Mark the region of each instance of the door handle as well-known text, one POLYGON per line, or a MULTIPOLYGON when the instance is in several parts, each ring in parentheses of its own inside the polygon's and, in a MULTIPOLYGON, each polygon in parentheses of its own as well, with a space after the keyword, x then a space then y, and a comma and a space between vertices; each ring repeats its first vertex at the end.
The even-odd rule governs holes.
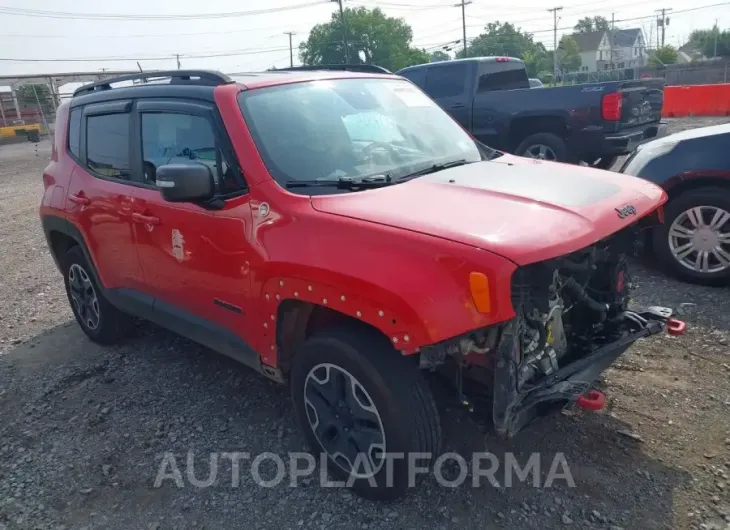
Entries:
POLYGON ((133 213, 132 216, 133 221, 143 224, 156 225, 160 224, 160 219, 156 217, 152 216, 145 215, 138 213, 133 213))
POLYGON ((86 197, 82 194, 78 194, 76 195, 72 194, 68 196, 68 197, 71 202, 82 205, 89 205, 90 203, 90 199, 86 197))
POLYGON ((461 109, 466 108, 466 105, 462 104, 454 104, 449 107, 451 109, 461 109))

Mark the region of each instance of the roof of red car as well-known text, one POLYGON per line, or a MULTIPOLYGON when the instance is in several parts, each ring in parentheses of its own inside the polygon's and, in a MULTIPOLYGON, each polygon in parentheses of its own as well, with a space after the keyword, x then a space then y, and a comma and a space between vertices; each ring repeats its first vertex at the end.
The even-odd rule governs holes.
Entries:
POLYGON ((239 84, 248 89, 253 89, 279 85, 317 80, 360 78, 375 78, 400 79, 398 75, 388 74, 362 73, 358 72, 328 70, 316 71, 312 70, 300 71, 293 71, 281 70, 279 71, 273 71, 229 74, 230 77, 239 84))

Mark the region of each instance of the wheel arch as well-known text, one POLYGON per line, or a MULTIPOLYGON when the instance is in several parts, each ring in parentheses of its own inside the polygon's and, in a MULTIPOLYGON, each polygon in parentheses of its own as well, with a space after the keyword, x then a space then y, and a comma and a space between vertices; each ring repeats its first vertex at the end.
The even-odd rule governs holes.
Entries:
POLYGON ((562 139, 566 139, 568 135, 568 130, 567 121, 565 117, 558 115, 544 115, 540 116, 524 116, 513 119, 510 125, 509 132, 509 143, 510 149, 514 151, 525 139, 534 134, 545 133, 550 133, 558 136, 562 139))
POLYGON ((377 303, 362 296, 321 283, 294 278, 272 277, 264 284, 261 292, 262 306, 262 340, 260 349, 263 363, 278 368, 280 361, 286 367, 298 345, 314 332, 345 323, 373 330, 385 337, 398 350, 406 354, 416 353, 420 344, 428 342, 428 333, 416 313, 405 302, 395 303, 377 303))
POLYGON ((61 271, 62 255, 74 246, 79 246, 84 254, 93 275, 98 285, 103 288, 103 284, 96 268, 95 263, 81 232, 78 228, 65 218, 52 215, 44 215, 42 218, 42 225, 49 249, 57 266, 61 271))

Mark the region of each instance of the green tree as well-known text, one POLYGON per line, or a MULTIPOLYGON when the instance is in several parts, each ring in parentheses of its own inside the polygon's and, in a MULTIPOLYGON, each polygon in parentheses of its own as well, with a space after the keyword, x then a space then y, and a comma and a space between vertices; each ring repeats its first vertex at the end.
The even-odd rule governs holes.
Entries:
POLYGON ((730 31, 720 31, 716 25, 714 28, 707 30, 695 30, 690 35, 688 43, 700 51, 705 57, 724 56, 730 56, 730 31), (717 41, 717 46, 714 45, 717 41))
POLYGON ((605 17, 599 16, 595 16, 591 17, 589 16, 580 19, 573 28, 576 33, 589 33, 595 31, 607 31, 609 28, 609 22, 605 17))
POLYGON ((673 64, 677 62, 678 58, 677 50, 671 45, 666 45, 656 49, 654 52, 649 55, 648 61, 651 66, 659 66, 669 64, 673 64))
POLYGON ((17 87, 15 92, 20 103, 29 105, 33 104, 37 104, 36 95, 41 104, 51 104, 51 95, 50 88, 45 84, 25 84, 17 87))
MULTIPOLYGON (((347 49, 350 63, 376 64, 392 71, 396 71, 406 66, 430 62, 430 55, 424 50, 412 47, 413 32, 410 26, 401 18, 388 17, 379 8, 371 9, 360 7, 355 9, 350 8, 344 9, 345 26, 347 30, 347 49)), ((339 11, 333 13, 330 22, 316 25, 311 30, 307 40, 299 45, 300 60, 306 65, 329 64, 340 64, 345 62, 345 47, 343 39, 343 26, 339 11)))
POLYGON ((552 57, 547 51, 542 43, 537 42, 534 47, 525 51, 521 57, 525 64, 528 76, 532 78, 543 78, 546 72, 551 72, 553 68, 552 57))
MULTIPOLYGON (((488 23, 484 28, 484 32, 472 40, 471 44, 468 47, 468 54, 470 57, 479 56, 507 56, 521 58, 527 53, 535 50, 536 45, 531 34, 522 32, 521 29, 508 22, 504 23, 497 21, 488 23)), ((457 52, 457 58, 462 58, 464 55, 463 49, 457 52)))
POLYGON ((436 62, 447 61, 451 59, 451 57, 447 52, 439 50, 435 51, 430 54, 430 62, 436 62))
MULTIPOLYGON (((487 24, 481 34, 474 39, 468 47, 468 56, 507 56, 519 58, 524 60, 529 77, 538 77, 539 73, 552 70, 551 59, 542 43, 535 42, 532 34, 523 31, 519 28, 510 23, 503 23, 496 21, 487 24)), ((463 48, 455 54, 457 58, 464 58, 463 48)))
POLYGON ((582 64, 579 52, 579 48, 575 39, 571 35, 564 35, 561 39, 558 46, 558 63, 559 67, 562 72, 573 72, 579 70, 582 64))

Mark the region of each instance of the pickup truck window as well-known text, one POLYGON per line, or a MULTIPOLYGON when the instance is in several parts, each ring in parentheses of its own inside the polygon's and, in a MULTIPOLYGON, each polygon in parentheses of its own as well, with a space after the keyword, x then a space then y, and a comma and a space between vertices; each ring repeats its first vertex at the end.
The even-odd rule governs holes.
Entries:
MULTIPOLYGON (((501 66, 487 71, 481 74, 479 78, 477 92, 485 92, 501 90, 508 90, 530 88, 530 83, 524 65, 516 62, 514 67, 507 67, 501 66)), ((500 65, 505 63, 494 63, 500 65)))
POLYGON ((467 65, 463 63, 456 63, 447 65, 430 66, 427 71, 426 80, 426 92, 436 99, 441 98, 458 96, 464 93, 465 87, 467 65))
POLYGON ((410 82, 402 80, 367 79, 322 80, 244 91, 238 96, 241 110, 259 151, 271 175, 281 184, 297 181, 330 180, 346 177, 358 179, 378 175, 388 175, 392 180, 435 165, 458 160, 473 162, 481 160, 483 155, 474 140, 444 111, 410 82))

